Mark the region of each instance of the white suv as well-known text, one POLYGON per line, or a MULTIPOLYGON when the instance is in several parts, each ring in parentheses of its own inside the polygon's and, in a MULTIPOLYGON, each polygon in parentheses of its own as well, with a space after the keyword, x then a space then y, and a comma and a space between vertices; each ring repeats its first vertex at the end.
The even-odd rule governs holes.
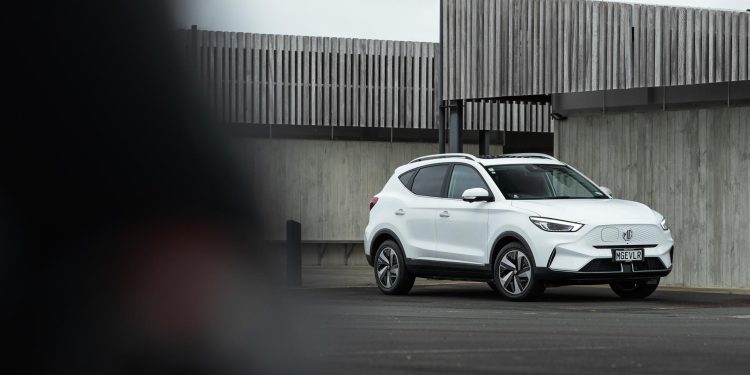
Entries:
POLYGON ((640 203, 612 198, 609 189, 599 186, 570 166, 544 154, 509 154, 491 157, 476 157, 466 154, 440 154, 418 158, 398 168, 383 188, 370 202, 369 222, 365 230, 364 248, 369 264, 374 267, 376 281, 383 294, 408 294, 416 277, 484 281, 510 300, 524 300, 540 295, 546 287, 574 284, 609 284, 616 294, 626 298, 645 298, 657 288, 660 279, 671 272, 673 253, 673 239, 663 216, 640 203))

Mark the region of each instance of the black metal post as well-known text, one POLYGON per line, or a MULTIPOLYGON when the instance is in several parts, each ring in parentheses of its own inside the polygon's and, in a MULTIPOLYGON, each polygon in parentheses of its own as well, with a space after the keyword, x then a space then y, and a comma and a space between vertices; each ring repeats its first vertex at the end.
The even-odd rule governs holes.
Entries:
POLYGON ((440 0, 439 21, 439 43, 437 47, 437 52, 438 56, 436 59, 435 69, 438 80, 435 91, 435 106, 436 110, 434 115, 437 122, 438 134, 438 153, 445 153, 445 111, 443 107, 443 97, 442 93, 443 85, 443 8, 443 0, 440 0))
POLYGON ((489 155, 491 154, 490 147, 490 131, 488 130, 483 130, 479 131, 479 155, 489 155))
POLYGON ((451 153, 458 153, 462 152, 462 131, 463 127, 462 120, 462 110, 463 104, 461 100, 453 100, 448 107, 449 111, 449 144, 451 153))
POLYGON ((286 246, 287 280, 289 286, 296 287, 301 287, 301 223, 292 220, 288 220, 286 230, 286 246))
POLYGON ((441 120, 438 125, 438 153, 443 154, 441 153, 445 153, 445 132, 444 121, 442 121, 442 117, 444 117, 445 113, 443 109, 441 107, 439 114, 441 118, 441 120))

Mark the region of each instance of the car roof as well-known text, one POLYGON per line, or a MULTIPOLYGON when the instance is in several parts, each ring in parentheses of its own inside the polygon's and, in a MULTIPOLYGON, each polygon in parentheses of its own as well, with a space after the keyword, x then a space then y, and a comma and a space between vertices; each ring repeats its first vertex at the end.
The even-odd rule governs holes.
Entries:
POLYGON ((476 156, 464 153, 447 153, 445 154, 435 154, 422 156, 414 159, 407 164, 401 166, 396 169, 397 173, 405 172, 414 168, 432 164, 473 161, 483 166, 498 165, 521 164, 544 164, 563 165, 565 164, 551 156, 540 153, 517 153, 498 155, 488 155, 476 156))

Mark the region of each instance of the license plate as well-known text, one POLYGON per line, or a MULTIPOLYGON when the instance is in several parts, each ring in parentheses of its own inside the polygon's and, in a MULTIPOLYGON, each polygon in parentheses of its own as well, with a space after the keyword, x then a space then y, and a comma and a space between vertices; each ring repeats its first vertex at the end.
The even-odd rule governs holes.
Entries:
POLYGON ((632 262, 643 261, 643 255, 644 249, 613 249, 613 262, 632 262))

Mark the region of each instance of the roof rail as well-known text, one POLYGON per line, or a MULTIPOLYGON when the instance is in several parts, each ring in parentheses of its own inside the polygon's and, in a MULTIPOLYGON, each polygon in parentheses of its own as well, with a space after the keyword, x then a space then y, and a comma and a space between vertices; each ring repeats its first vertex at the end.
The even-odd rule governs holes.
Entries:
POLYGON ((471 160, 476 162, 476 158, 472 155, 464 153, 443 153, 445 154, 440 154, 428 155, 416 158, 409 162, 410 163, 435 159, 448 158, 463 158, 471 160))
POLYGON ((539 158, 558 161, 557 159, 549 155, 541 153, 510 153, 512 154, 492 155, 483 155, 479 157, 488 159, 493 158, 539 158))

